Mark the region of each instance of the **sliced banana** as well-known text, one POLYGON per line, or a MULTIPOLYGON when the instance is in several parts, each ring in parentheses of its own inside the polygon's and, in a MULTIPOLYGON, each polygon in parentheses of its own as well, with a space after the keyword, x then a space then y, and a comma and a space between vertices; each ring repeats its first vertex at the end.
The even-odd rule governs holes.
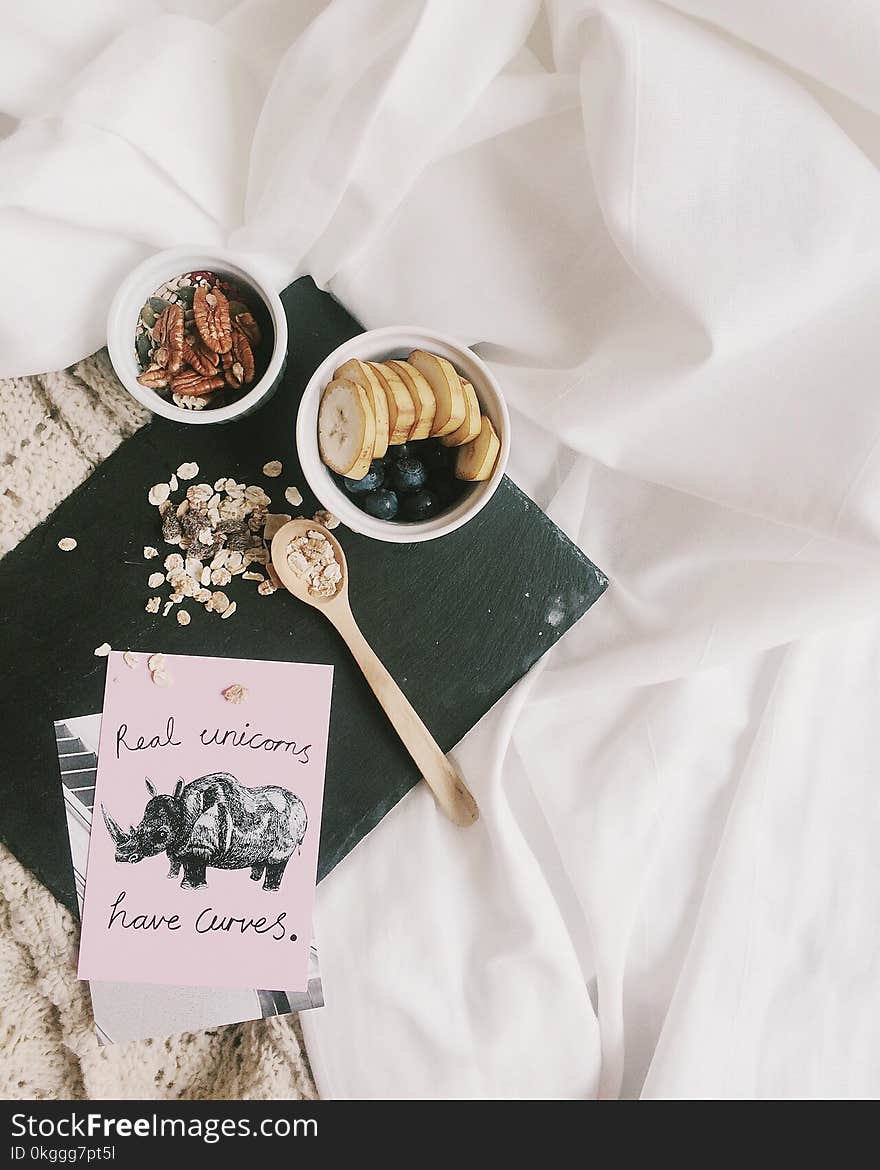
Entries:
POLYGON ((407 361, 392 360, 387 363, 397 371, 410 392, 416 413, 415 420, 409 436, 409 440, 422 440, 430 435, 436 412, 437 404, 432 388, 423 374, 407 361))
POLYGON ((466 410, 465 420, 457 430, 447 435, 442 436, 439 440, 442 445, 450 447, 458 447, 473 440, 480 434, 481 426, 480 406, 472 384, 464 379, 460 379, 465 396, 466 410))
POLYGON ((362 479, 369 470, 375 443, 375 417, 366 391, 356 383, 347 379, 330 381, 323 393, 318 414, 318 431, 319 449, 323 462, 334 471, 353 479, 362 479))
POLYGON ((414 350, 406 360, 424 375, 433 390, 437 405, 431 431, 431 436, 440 436, 453 433, 464 422, 466 413, 465 396, 458 373, 449 361, 437 355, 420 350, 414 350))
POLYGON ((376 459, 384 457, 388 447, 390 435, 388 403, 384 389, 376 373, 368 364, 357 359, 350 359, 334 372, 334 379, 347 379, 361 386, 366 392, 375 416, 375 443, 372 457, 376 459))
POLYGON ((397 371, 388 363, 369 362, 369 365, 379 378, 385 392, 389 417, 389 445, 403 444, 407 441, 415 421, 415 409, 411 394, 397 371))
POLYGON ((456 479, 471 482, 483 481, 490 478, 495 467, 500 449, 500 441, 490 420, 482 415, 480 432, 478 436, 458 449, 455 470, 456 479))

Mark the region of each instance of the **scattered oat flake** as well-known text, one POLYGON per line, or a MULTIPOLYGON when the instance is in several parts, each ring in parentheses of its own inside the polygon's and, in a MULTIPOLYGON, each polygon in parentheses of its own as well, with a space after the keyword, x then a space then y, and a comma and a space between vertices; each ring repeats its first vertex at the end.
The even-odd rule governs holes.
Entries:
POLYGON ((185 626, 189 624, 191 620, 191 615, 184 609, 178 611, 176 616, 178 622, 181 626, 185 626))
POLYGON ((270 581, 262 581, 257 588, 257 592, 262 596, 270 596, 276 592, 276 588, 270 581))
POLYGON ((165 558, 164 565, 165 569, 170 573, 179 571, 184 569, 184 559, 179 553, 170 554, 165 558))
POLYGON ((164 669, 166 664, 165 655, 161 653, 157 653, 150 656, 147 663, 150 672, 164 669))
POLYGON ((170 600, 165 603, 162 612, 162 616, 166 618, 170 610, 173 606, 174 602, 170 600))
POLYGON ((154 614, 158 613, 162 599, 158 596, 153 597, 149 598, 145 606, 146 612, 154 614))
POLYGON ((187 487, 186 498, 189 503, 194 506, 207 503, 214 493, 211 485, 203 484, 198 484, 187 487))
POLYGON ((129 650, 128 650, 123 653, 123 660, 130 669, 135 669, 139 661, 139 655, 129 650))
POLYGON ((211 596, 211 604, 215 612, 223 613, 229 607, 230 603, 227 595, 220 591, 214 591, 211 596))
POLYGON ((148 501, 151 505, 158 506, 166 502, 170 494, 170 488, 168 483, 160 483, 153 486, 148 493, 148 501))
POLYGON ((165 578, 164 574, 159 572, 151 573, 148 579, 148 586, 152 589, 158 588, 163 585, 165 578))
POLYGON ((163 669, 156 669, 151 671, 151 679, 154 684, 161 687, 167 687, 171 684, 171 679, 168 673, 163 669))
POLYGON ((223 696, 227 702, 235 704, 240 704, 246 701, 248 697, 248 692, 247 688, 240 684, 233 684, 222 691, 223 696))
POLYGON ((256 508, 264 508, 268 506, 271 501, 270 497, 257 485, 249 485, 244 490, 244 498, 256 508))
POLYGON ((243 574, 243 580, 249 580, 261 582, 265 580, 263 574, 257 572, 245 571, 243 574))
POLYGON ((285 491, 285 500, 294 507, 302 505, 303 499, 301 492, 294 486, 288 486, 285 491))
POLYGON ((158 557, 158 551, 155 547, 151 546, 144 546, 143 551, 143 555, 145 559, 152 559, 158 557))
POLYGON ((277 478, 282 474, 283 466, 281 462, 277 460, 272 460, 263 465, 263 474, 269 478, 277 478))
POLYGON ((175 474, 172 474, 170 478, 169 483, 170 492, 174 492, 178 490, 179 485, 177 477, 175 474))
POLYGON ((181 464, 177 469, 176 473, 180 480, 188 481, 194 479, 199 474, 199 467, 197 463, 193 462, 187 462, 181 464))
POLYGON ((77 541, 71 537, 65 537, 58 541, 58 548, 62 551, 66 552, 74 550, 77 546, 77 541))
POLYGON ((111 647, 109 643, 105 642, 94 649, 94 655, 100 657, 107 657, 111 651, 111 647))
POLYGON ((332 513, 323 509, 319 509, 314 515, 313 520, 322 525, 329 530, 335 529, 340 523, 339 519, 332 513))
POLYGON ((233 602, 221 613, 221 620, 224 620, 231 616, 236 611, 237 607, 237 603, 233 602))

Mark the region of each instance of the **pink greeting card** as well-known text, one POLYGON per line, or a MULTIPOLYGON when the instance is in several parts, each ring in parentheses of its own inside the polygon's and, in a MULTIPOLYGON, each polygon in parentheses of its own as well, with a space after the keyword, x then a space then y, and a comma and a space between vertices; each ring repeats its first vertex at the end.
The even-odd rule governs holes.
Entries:
POLYGON ((150 671, 150 655, 126 656, 113 651, 108 660, 95 795, 94 824, 89 847, 78 973, 81 979, 233 988, 305 986, 317 863, 333 673, 331 666, 167 655, 159 671, 150 671))

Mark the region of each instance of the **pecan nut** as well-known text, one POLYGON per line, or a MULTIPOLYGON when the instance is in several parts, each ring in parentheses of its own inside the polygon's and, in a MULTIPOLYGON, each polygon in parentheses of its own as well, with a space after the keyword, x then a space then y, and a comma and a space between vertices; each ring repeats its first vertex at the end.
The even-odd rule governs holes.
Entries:
POLYGON ((152 335, 156 348, 153 356, 155 364, 166 368, 172 376, 180 371, 183 359, 184 331, 184 311, 179 304, 171 303, 159 316, 152 330, 152 335))
POLYGON ((183 362, 204 377, 210 377, 216 374, 218 369, 217 355, 205 347, 201 341, 191 344, 185 340, 183 350, 183 362))
POLYGON ((226 383, 223 375, 204 376, 196 370, 186 370, 171 380, 171 388, 174 393, 183 396, 201 396, 221 387, 226 383))
POLYGON ((194 295, 193 310, 195 323, 204 345, 212 352, 220 354, 229 352, 232 347, 232 333, 228 299, 222 291, 215 286, 211 289, 199 284, 194 295))
POLYGON ((233 372, 233 366, 235 361, 233 352, 231 351, 221 355, 221 365, 226 385, 233 389, 239 389, 241 385, 241 380, 233 372))
POLYGON ((167 387, 169 382, 169 375, 167 370, 158 364, 151 365, 138 376, 136 380, 142 385, 148 388, 157 389, 163 389, 167 387))
POLYGON ((238 322, 233 326, 232 339, 232 350, 236 364, 240 364, 242 368, 241 380, 245 383, 249 383, 254 379, 255 367, 254 356, 250 341, 238 322))
POLYGON ((233 390, 239 390, 245 383, 245 369, 240 362, 236 362, 233 353, 224 353, 224 376, 226 379, 226 385, 233 390))
POLYGON ((234 324, 238 325, 249 341, 252 348, 259 346, 261 339, 261 332, 258 324, 251 311, 245 310, 235 315, 234 324))

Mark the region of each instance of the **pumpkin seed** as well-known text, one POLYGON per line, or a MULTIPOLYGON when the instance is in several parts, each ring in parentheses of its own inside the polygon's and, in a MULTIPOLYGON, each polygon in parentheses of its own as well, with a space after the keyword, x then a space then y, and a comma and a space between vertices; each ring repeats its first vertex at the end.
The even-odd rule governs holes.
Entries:
POLYGON ((142 333, 137 336, 136 343, 136 350, 138 359, 142 366, 146 367, 149 363, 152 350, 152 342, 150 336, 146 333, 142 333))
POLYGON ((150 329, 154 326, 157 318, 149 302, 147 302, 143 307, 140 314, 140 318, 146 326, 150 329))
POLYGON ((169 302, 158 296, 151 296, 149 299, 149 305, 157 316, 161 315, 168 307, 169 302))
POLYGON ((185 285, 175 289, 177 298, 189 308, 192 308, 195 290, 194 285, 185 285))

